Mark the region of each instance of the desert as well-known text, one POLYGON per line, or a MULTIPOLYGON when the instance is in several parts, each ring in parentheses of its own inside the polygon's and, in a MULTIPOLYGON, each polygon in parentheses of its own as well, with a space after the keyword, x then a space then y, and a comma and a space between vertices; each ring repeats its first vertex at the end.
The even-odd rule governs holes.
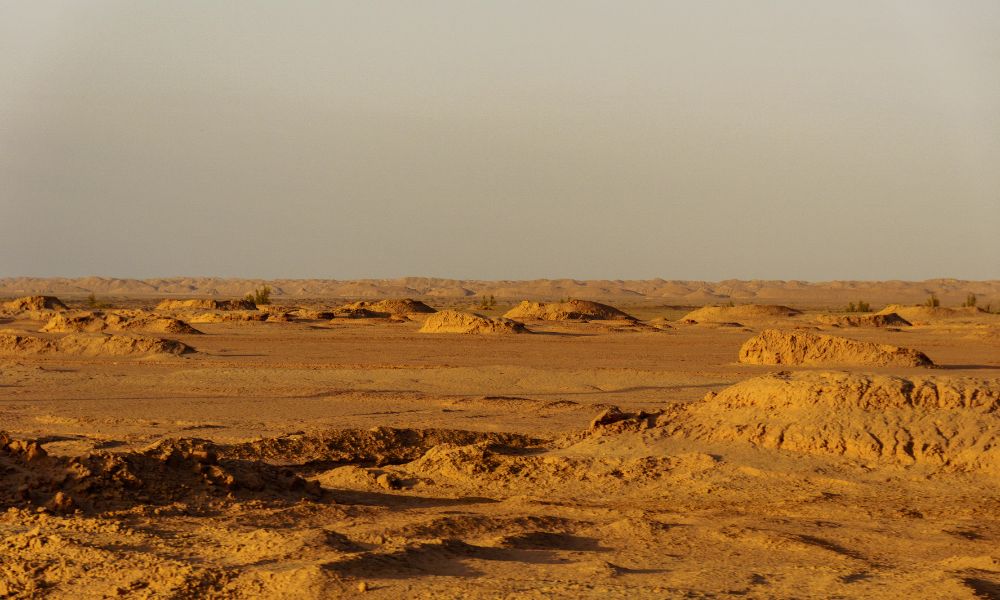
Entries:
POLYGON ((1000 600, 1000 0, 744 1, 474 1, 0 1, 0 600, 340 600, 840 600, 1000 600))
MULTIPOLYGON (((189 296, 129 294, 129 281, 112 297, 91 290, 55 296, 64 281, 25 282, 5 278, 0 344, 0 445, 3 558, 0 562, 0 594, 6 597, 291 598, 354 597, 472 598, 689 597, 995 597, 1000 581, 1000 385, 1000 314, 889 303, 862 314, 844 312, 834 286, 813 285, 807 300, 796 284, 774 305, 751 298, 699 306, 577 281, 577 288, 604 287, 598 303, 548 295, 552 282, 498 282, 484 291, 492 297, 392 296, 399 284, 386 282, 379 299, 274 294, 262 305, 188 289, 189 296)), ((984 298, 1000 287, 996 282, 962 282, 984 298)), ((900 300, 922 295, 934 282, 914 282, 900 300)), ((471 281, 435 282, 435 289, 475 287, 471 281)))

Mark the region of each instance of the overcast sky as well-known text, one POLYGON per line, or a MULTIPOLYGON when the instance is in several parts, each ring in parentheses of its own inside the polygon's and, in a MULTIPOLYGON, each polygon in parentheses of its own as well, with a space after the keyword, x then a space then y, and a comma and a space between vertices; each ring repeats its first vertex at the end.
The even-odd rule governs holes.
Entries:
POLYGON ((0 275, 153 277, 186 275, 346 278, 423 275, 465 278, 871 279, 1000 278, 1000 1, 587 2, 583 1, 260 2, 256 1, 62 2, 0 0, 0 275))

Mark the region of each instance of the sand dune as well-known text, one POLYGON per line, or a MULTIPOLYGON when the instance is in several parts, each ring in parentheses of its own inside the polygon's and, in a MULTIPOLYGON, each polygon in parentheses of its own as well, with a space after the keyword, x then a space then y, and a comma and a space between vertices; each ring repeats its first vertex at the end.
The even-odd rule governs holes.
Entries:
POLYGON ((241 297, 249 290, 265 284, 272 288, 274 297, 368 299, 395 297, 458 299, 492 294, 499 298, 514 300, 526 298, 550 301, 568 297, 584 297, 609 301, 653 300, 691 306, 728 300, 740 303, 759 303, 841 307, 861 299, 873 304, 921 303, 934 292, 946 306, 960 305, 969 293, 975 293, 982 300, 1000 307, 1000 280, 974 281, 943 279, 920 281, 844 281, 814 282, 771 280, 728 280, 720 282, 651 280, 579 280, 565 279, 509 281, 455 280, 418 277, 345 281, 316 279, 298 280, 285 279, 267 280, 203 277, 187 277, 160 279, 82 278, 49 278, 11 277, 0 279, 0 295, 55 294, 82 297, 88 294, 161 298, 165 296, 241 297))

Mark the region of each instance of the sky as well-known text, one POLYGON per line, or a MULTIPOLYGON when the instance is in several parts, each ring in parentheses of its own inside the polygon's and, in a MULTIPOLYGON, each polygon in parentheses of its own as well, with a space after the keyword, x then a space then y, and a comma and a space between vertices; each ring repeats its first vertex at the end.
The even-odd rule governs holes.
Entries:
POLYGON ((855 279, 1000 278, 1000 3, 995 0, 935 1, 526 1, 64 1, 0 2, 0 276, 224 276, 266 278, 386 278, 410 275, 484 279, 855 279))

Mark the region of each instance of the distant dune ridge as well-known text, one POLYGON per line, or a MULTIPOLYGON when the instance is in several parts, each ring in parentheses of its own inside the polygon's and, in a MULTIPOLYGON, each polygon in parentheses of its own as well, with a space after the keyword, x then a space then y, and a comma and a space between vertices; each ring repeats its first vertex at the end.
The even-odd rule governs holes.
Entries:
POLYGON ((272 280, 202 277, 131 279, 97 277, 67 278, 9 277, 0 279, 0 296, 9 298, 42 294, 83 297, 91 293, 101 296, 238 298, 266 283, 272 288, 272 297, 305 298, 372 299, 392 298, 457 299, 486 295, 508 300, 556 301, 563 298, 585 298, 608 301, 654 301, 684 305, 739 303, 839 306, 863 300, 874 305, 922 303, 933 292, 944 305, 959 306, 971 292, 984 303, 991 302, 1000 307, 1000 280, 972 281, 937 279, 916 282, 898 281, 844 281, 816 282, 772 280, 728 280, 719 282, 651 280, 595 280, 549 279, 514 281, 461 280, 419 277, 353 280, 307 279, 276 279, 272 280))

